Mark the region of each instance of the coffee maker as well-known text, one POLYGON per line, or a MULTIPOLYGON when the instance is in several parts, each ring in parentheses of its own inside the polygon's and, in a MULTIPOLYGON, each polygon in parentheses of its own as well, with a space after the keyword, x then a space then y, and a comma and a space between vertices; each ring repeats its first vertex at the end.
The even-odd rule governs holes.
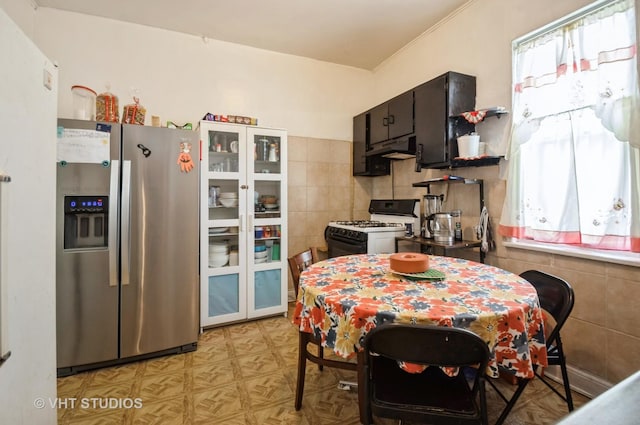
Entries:
POLYGON ((424 209, 422 228, 422 234, 424 238, 428 238, 430 239, 434 237, 433 233, 429 229, 433 227, 428 225, 428 221, 433 220, 434 214, 441 212, 442 203, 444 198, 443 194, 438 195, 432 194, 428 194, 423 197, 423 211, 424 209))

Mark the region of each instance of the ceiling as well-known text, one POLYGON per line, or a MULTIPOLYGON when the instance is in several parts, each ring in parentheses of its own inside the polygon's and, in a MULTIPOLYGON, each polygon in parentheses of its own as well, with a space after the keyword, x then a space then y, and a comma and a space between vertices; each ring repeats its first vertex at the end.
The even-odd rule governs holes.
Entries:
POLYGON ((406 45, 471 0, 224 0, 120 0, 98 1, 76 0, 33 0, 38 7, 47 7, 97 16, 180 32, 309 58, 371 70, 406 45))

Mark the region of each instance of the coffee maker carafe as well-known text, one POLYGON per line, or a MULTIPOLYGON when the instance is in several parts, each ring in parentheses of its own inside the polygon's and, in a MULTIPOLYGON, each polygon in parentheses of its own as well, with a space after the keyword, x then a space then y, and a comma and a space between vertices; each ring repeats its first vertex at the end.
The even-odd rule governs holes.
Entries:
POLYGON ((425 238, 433 238, 434 236, 427 221, 433 220, 433 215, 437 213, 441 212, 442 203, 443 201, 444 195, 426 194, 423 199, 423 205, 424 209, 423 222, 422 230, 425 238))

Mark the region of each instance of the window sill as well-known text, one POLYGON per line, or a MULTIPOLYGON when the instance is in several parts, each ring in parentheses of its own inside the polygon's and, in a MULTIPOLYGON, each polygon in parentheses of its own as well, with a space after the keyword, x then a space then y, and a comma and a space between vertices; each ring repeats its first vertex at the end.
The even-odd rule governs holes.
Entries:
POLYGON ((557 244, 547 244, 539 242, 512 239, 510 240, 504 240, 503 244, 505 247, 544 252, 560 255, 618 264, 635 267, 640 267, 640 253, 600 250, 584 248, 580 248, 567 245, 557 244))

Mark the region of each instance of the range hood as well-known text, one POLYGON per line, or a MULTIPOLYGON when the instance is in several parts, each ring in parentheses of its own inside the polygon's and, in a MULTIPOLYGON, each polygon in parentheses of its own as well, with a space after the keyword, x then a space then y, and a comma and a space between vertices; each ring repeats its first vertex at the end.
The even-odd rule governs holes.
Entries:
POLYGON ((370 149, 366 153, 366 157, 375 156, 379 156, 391 159, 408 159, 416 156, 416 135, 410 135, 377 143, 370 145, 370 149))
POLYGON ((415 218, 419 218, 420 206, 420 199, 396 199, 392 200, 384 199, 371 199, 368 211, 371 215, 376 214, 393 215, 402 216, 406 216, 415 218))

